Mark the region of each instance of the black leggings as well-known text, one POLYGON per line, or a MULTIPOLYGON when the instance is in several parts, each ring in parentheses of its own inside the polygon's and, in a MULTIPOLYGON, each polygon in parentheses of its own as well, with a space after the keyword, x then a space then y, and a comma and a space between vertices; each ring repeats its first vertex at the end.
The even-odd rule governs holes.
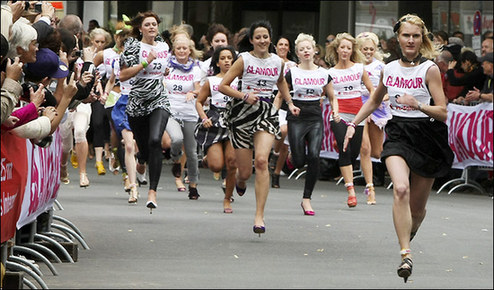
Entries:
POLYGON ((170 113, 163 109, 156 109, 150 114, 145 116, 133 117, 129 116, 128 119, 131 128, 139 150, 139 163, 147 162, 149 169, 149 176, 150 184, 149 189, 156 191, 158 185, 162 167, 162 161, 163 157, 161 143, 162 136, 166 127, 170 113))
POLYGON ((96 102, 91 103, 91 110, 92 108, 90 125, 93 129, 93 136, 92 141, 93 147, 104 147, 105 142, 109 142, 110 130, 110 120, 104 107, 99 101, 94 101, 96 102))
POLYGON ((319 171, 319 162, 323 133, 323 124, 322 120, 306 120, 297 118, 297 120, 288 120, 288 139, 292 156, 292 164, 297 168, 301 168, 307 163, 307 168, 305 178, 305 183, 304 187, 303 198, 308 198, 310 199, 318 177, 319 171), (307 146, 307 155, 306 152, 306 144, 307 146))
POLYGON ((344 152, 342 151, 345 136, 346 134, 347 126, 342 120, 338 123, 331 121, 331 129, 335 136, 337 143, 339 153, 339 157, 338 161, 339 163, 339 167, 345 167, 343 166, 353 165, 360 152, 363 130, 363 126, 356 126, 354 135, 350 142, 346 151, 344 152))

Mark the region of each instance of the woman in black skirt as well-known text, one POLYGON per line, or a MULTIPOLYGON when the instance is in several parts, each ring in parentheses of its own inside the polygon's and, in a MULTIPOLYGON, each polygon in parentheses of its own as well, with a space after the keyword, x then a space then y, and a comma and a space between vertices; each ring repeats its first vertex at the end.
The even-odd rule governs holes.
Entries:
POLYGON ((447 118, 446 100, 443 92, 439 68, 430 60, 438 53, 428 37, 429 33, 422 19, 415 15, 408 14, 400 18, 394 27, 403 55, 400 59, 391 62, 386 65, 377 88, 347 128, 344 146, 344 151, 355 130, 354 126, 371 114, 381 103, 384 96, 388 92, 393 117, 386 126, 387 137, 381 157, 385 162, 393 184, 394 199, 393 206, 393 221, 401 249, 400 253, 402 261, 396 273, 406 281, 412 272, 410 243, 420 226, 426 214, 426 204, 435 178, 445 175, 451 167, 454 156, 448 144, 448 130, 445 122, 447 118))
MULTIPOLYGON (((223 202, 224 213, 232 213, 231 201, 235 184, 235 175, 236 171, 235 160, 235 153, 228 136, 229 131, 224 121, 224 115, 227 103, 231 98, 219 92, 218 87, 223 77, 236 59, 236 52, 232 46, 221 46, 214 51, 211 62, 211 66, 214 75, 207 77, 199 93, 196 103, 196 108, 201 121, 196 125, 195 132, 195 137, 203 152, 207 154, 208 166, 211 171, 216 172, 220 172, 226 164, 227 173, 225 191, 225 196, 223 202), (209 98, 210 108, 206 113, 203 107, 209 98)), ((231 83, 232 88, 237 89, 237 80, 231 83)))

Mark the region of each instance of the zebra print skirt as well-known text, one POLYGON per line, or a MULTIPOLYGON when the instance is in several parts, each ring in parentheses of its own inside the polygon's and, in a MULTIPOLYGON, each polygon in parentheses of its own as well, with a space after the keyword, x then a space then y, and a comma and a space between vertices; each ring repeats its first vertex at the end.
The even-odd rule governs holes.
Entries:
POLYGON ((235 150, 236 149, 253 149, 253 139, 254 133, 261 131, 265 131, 273 135, 278 139, 280 139, 281 135, 278 116, 278 110, 271 102, 259 101, 255 104, 251 105, 239 99, 234 99, 227 103, 225 120, 230 132, 230 139, 235 150))

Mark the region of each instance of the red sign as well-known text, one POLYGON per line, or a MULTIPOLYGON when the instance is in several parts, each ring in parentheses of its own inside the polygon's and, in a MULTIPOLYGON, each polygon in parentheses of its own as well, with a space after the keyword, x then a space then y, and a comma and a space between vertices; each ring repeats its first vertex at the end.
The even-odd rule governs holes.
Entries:
POLYGON ((1 243, 2 243, 15 236, 16 224, 20 215, 23 200, 27 177, 28 168, 26 144, 26 139, 20 138, 8 132, 1 134, 1 243))
POLYGON ((473 34, 476 36, 480 35, 481 33, 482 22, 481 15, 480 11, 476 11, 474 15, 473 24, 473 34))

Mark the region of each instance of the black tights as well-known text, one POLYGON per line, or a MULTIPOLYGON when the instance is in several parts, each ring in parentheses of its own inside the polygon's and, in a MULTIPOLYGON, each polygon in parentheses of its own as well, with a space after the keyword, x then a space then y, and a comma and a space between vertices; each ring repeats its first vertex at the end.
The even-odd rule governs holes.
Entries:
POLYGON ((344 153, 342 149, 347 129, 347 125, 342 121, 338 123, 331 121, 331 129, 335 136, 337 143, 339 153, 339 157, 338 161, 339 163, 339 167, 342 167, 354 164, 360 152, 363 130, 363 126, 356 126, 355 133, 348 146, 344 153))
POLYGON ((128 117, 129 123, 133 133, 139 150, 139 159, 140 163, 147 162, 149 169, 149 177, 150 185, 149 189, 156 191, 158 185, 162 167, 162 161, 163 157, 161 143, 162 136, 166 127, 170 113, 163 109, 156 109, 150 115, 135 117, 128 117))
POLYGON ((306 171, 303 198, 308 198, 310 199, 318 177, 319 171, 319 157, 321 149, 323 130, 323 124, 322 120, 314 121, 315 120, 304 121, 304 119, 288 120, 288 137, 292 158, 292 164, 297 168, 301 168, 307 163, 307 169, 306 171), (306 152, 306 144, 307 146, 307 155, 306 152))

